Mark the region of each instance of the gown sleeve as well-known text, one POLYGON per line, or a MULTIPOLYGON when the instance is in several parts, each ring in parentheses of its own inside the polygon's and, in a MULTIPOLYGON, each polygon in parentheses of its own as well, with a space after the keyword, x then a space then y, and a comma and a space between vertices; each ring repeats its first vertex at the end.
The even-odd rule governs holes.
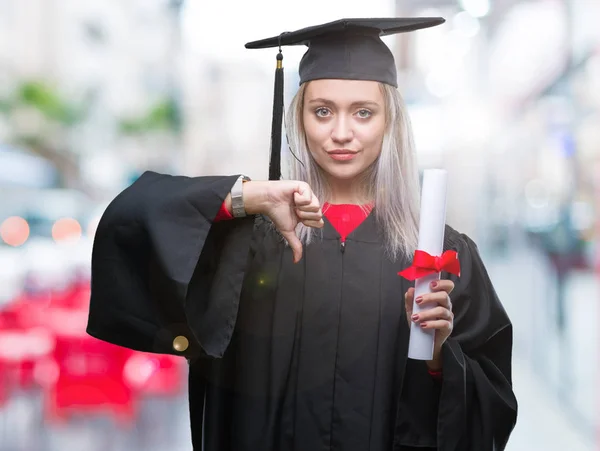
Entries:
POLYGON ((498 298, 475 244, 468 236, 447 228, 444 248, 458 251, 461 267, 461 277, 443 273, 441 278, 448 278, 454 281, 455 287, 451 295, 455 317, 453 333, 442 347, 443 377, 436 387, 426 375, 424 362, 409 361, 407 365, 407 376, 400 403, 400 419, 396 427, 396 450, 434 449, 438 451, 503 451, 516 422, 517 412, 517 403, 512 386, 512 324, 498 298))
POLYGON ((240 292, 254 237, 254 217, 249 217, 228 221, 215 222, 215 218, 238 176, 185 177, 146 172, 112 201, 101 218, 94 241, 92 256, 91 296, 87 328, 87 333, 101 340, 139 351, 177 355, 193 358, 204 356, 221 357, 230 342, 237 315, 240 292))

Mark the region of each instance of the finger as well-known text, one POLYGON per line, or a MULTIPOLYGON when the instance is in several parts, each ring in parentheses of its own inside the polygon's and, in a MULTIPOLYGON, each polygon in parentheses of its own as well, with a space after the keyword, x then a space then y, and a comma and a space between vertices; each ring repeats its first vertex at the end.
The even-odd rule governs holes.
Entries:
POLYGON ((308 206, 312 209, 316 209, 320 211, 321 209, 321 204, 319 200, 313 191, 313 196, 311 202, 312 203, 308 206))
POLYGON ((444 279, 439 279, 441 280, 436 280, 431 282, 430 284, 431 290, 435 292, 444 291, 449 294, 451 293, 455 286, 454 282, 452 280, 444 279))
POLYGON ((294 263, 298 263, 302 257, 302 244, 297 236, 294 232, 282 232, 282 236, 285 238, 293 252, 293 257, 294 263))
POLYGON ((432 329, 439 330, 449 336, 453 330, 453 326, 452 322, 445 320, 436 320, 420 323, 420 327, 424 329, 432 329))
POLYGON ((307 206, 312 202, 313 196, 312 190, 310 188, 307 183, 300 183, 297 190, 294 194, 294 202, 296 206, 307 206))
POLYGON ((307 204, 300 205, 296 205, 297 209, 301 210, 302 211, 313 212, 317 212, 321 211, 321 206, 319 201, 315 194, 311 191, 311 199, 309 203, 307 204))
POLYGON ((443 307, 436 307, 428 310, 422 311, 417 314, 413 315, 411 319, 415 322, 421 323, 436 320, 442 320, 453 321, 454 316, 452 312, 447 309, 443 307))
POLYGON ((311 220, 302 220, 301 222, 308 227, 315 228, 322 228, 324 225, 324 221, 321 219, 317 221, 311 220))
MULTIPOLYGON (((311 201, 311 197, 309 197, 308 198, 306 194, 302 194, 295 191, 294 196, 294 203, 296 207, 305 207, 309 205, 311 201)), ((309 194, 307 195, 309 196, 311 195, 309 194)))
POLYGON ((405 300, 405 306, 406 316, 410 324, 410 316, 411 318, 413 312, 414 292, 414 288, 410 287, 405 294, 404 298, 405 300))
POLYGON ((321 212, 321 210, 320 205, 318 201, 312 201, 307 205, 298 206, 298 204, 296 204, 296 210, 298 211, 311 212, 315 213, 317 212, 321 212))
POLYGON ((406 309, 412 311, 413 308, 414 298, 415 289, 411 286, 405 294, 405 305, 406 309))
POLYGON ((296 210, 296 214, 299 219, 304 220, 318 221, 321 220, 323 216, 319 208, 316 212, 307 211, 304 211, 297 209, 296 210))
POLYGON ((442 306, 451 310, 451 301, 449 295, 444 291, 440 292, 436 292, 422 295, 418 297, 415 301, 420 307, 428 307, 434 305, 438 305, 442 306))

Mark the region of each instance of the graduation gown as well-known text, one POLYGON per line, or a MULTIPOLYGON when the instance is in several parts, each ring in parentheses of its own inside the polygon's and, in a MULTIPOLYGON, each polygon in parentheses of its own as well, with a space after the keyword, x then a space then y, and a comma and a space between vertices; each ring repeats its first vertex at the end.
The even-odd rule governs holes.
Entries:
POLYGON ((328 221, 313 243, 305 247, 302 261, 293 265, 292 253, 267 219, 259 216, 214 223, 213 219, 238 176, 189 178, 147 172, 108 206, 100 222, 95 238, 92 261, 92 291, 87 332, 96 338, 140 351, 180 355, 188 358, 190 415, 194 450, 232 451, 397 450, 484 451, 503 450, 516 421, 517 404, 511 386, 512 325, 498 299, 473 241, 446 225, 444 248, 457 250, 461 263, 461 278, 442 273, 456 283, 452 296, 455 321, 453 333, 443 346, 443 380, 438 382, 428 374, 426 363, 407 359, 409 328, 403 298, 411 283, 396 274, 412 263, 406 259, 392 260, 386 256, 380 231, 373 213, 341 243, 339 235, 328 221))

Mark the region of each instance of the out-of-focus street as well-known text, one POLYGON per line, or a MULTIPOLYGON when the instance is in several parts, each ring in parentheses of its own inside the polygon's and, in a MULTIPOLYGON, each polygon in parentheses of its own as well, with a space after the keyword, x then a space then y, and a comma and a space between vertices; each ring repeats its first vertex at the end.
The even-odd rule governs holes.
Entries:
POLYGON ((594 375, 597 370, 597 361, 594 354, 597 337, 597 327, 585 327, 587 317, 591 322, 600 312, 596 301, 600 296, 600 282, 590 273, 576 273, 569 278, 566 293, 569 304, 568 334, 562 345, 554 328, 555 318, 554 307, 557 294, 544 261, 534 250, 525 248, 513 249, 503 260, 491 259, 488 269, 498 292, 513 322, 516 353, 513 366, 515 392, 519 401, 519 419, 508 450, 595 450, 596 417, 598 410, 598 393, 594 383, 594 375))

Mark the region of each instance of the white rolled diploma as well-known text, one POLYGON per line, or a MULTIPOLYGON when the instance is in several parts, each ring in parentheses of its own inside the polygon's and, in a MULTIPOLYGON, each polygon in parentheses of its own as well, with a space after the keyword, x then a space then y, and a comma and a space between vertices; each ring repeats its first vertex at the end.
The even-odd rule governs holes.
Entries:
MULTIPOLYGON (((422 186, 418 249, 428 253, 433 256, 441 256, 443 249, 444 235, 446 216, 446 199, 447 171, 438 169, 430 169, 424 171, 422 186)), ((425 330, 411 321, 408 357, 417 360, 432 360, 434 348, 434 330, 425 330)), ((440 273, 435 273, 415 280, 415 299, 419 296, 431 293, 430 282, 440 279, 440 273)), ((429 306, 421 307, 413 301, 413 314, 417 314, 436 306, 429 306)))

